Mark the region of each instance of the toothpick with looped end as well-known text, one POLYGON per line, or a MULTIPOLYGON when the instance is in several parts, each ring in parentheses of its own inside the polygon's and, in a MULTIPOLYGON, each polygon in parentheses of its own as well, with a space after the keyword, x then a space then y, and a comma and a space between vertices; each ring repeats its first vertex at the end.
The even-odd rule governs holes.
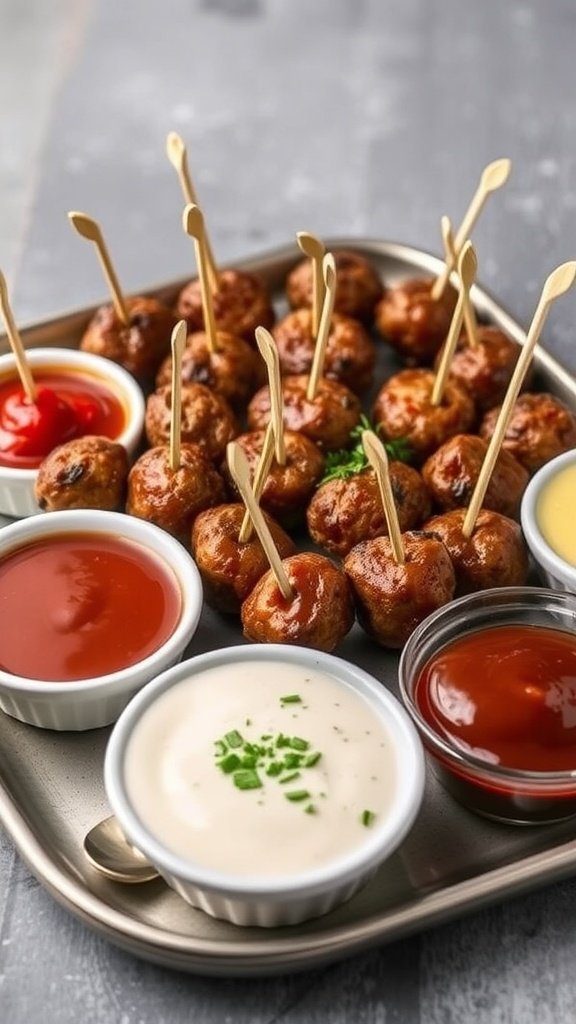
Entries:
POLYGON ((572 286, 576 277, 576 262, 572 261, 563 264, 550 274, 544 285, 526 340, 523 345, 496 422, 494 430, 464 520, 462 530, 464 536, 470 537, 474 530, 476 522, 513 410, 535 348, 540 336, 551 305, 572 286))
POLYGON ((116 314, 125 327, 131 322, 126 301, 121 289, 119 282, 100 228, 96 221, 83 213, 75 211, 70 211, 67 216, 78 234, 95 244, 98 255, 111 295, 112 301, 116 314))
MULTIPOLYGON (((199 206, 198 200, 189 169, 187 152, 185 144, 180 135, 173 131, 168 133, 166 144, 166 150, 168 158, 177 172, 185 203, 199 206)), ((212 293, 218 289, 218 272, 208 234, 206 233, 205 240, 208 274, 212 293)))
MULTIPOLYGON (((455 237, 455 251, 458 257, 465 241, 470 237, 473 228, 489 195, 504 185, 508 178, 511 170, 511 160, 504 158, 490 163, 483 171, 479 183, 460 225, 455 237)), ((452 271, 456 267, 456 262, 448 259, 445 267, 434 283, 431 292, 432 299, 438 301, 442 296, 452 271)))
POLYGON ((367 457, 376 475, 385 516, 394 559, 399 564, 405 564, 405 553, 397 511, 391 486, 388 457, 384 446, 373 431, 366 430, 362 432, 362 444, 367 457))
POLYGON ((30 367, 27 360, 23 343, 15 321, 9 299, 6 281, 2 272, 0 270, 0 311, 5 323, 6 332, 12 352, 14 356, 19 377, 26 396, 32 404, 36 401, 37 393, 30 367))
POLYGON ((326 253, 323 259, 323 277, 325 290, 320 322, 306 395, 309 401, 313 401, 316 396, 319 382, 323 374, 326 350, 335 300, 336 280, 336 271, 334 258, 331 253, 326 253))
POLYGON ((432 406, 437 406, 441 403, 453 356, 462 327, 466 295, 474 280, 477 268, 477 261, 473 245, 468 241, 463 248, 458 263, 458 271, 461 282, 461 287, 447 337, 443 346, 432 392, 431 400, 432 406))
POLYGON ((278 350, 272 335, 264 327, 257 327, 255 333, 257 346, 266 364, 268 377, 271 407, 271 418, 274 432, 276 461, 280 466, 284 466, 286 462, 286 454, 284 438, 283 407, 283 401, 278 350))
POLYGON ((209 281, 205 228, 203 215, 199 207, 193 204, 188 204, 185 208, 183 214, 183 225, 185 233, 194 239, 194 245, 200 285, 205 330, 210 353, 214 354, 218 349, 213 299, 209 281))
POLYGON ((250 482, 249 466, 245 455, 240 445, 232 441, 227 446, 227 460, 230 473, 245 504, 265 553, 278 586, 285 600, 292 601, 295 596, 268 526, 253 494, 250 482))
MULTIPOLYGON (((464 323, 470 347, 476 347, 478 343, 478 336, 477 338, 478 327, 474 307, 470 297, 469 291, 465 288, 464 303, 464 323)), ((456 253, 454 239, 450 219, 446 216, 441 217, 441 227, 445 252, 447 261, 451 260, 454 266, 458 266, 458 254, 456 253)), ((460 278, 459 285, 464 287, 460 278)))
POLYGON ((181 378, 182 356, 187 336, 187 328, 186 321, 180 320, 173 329, 171 339, 172 363, 170 439, 169 446, 169 460, 171 471, 179 470, 181 457, 181 402, 182 382, 181 378))
MULTIPOLYGON (((267 426, 261 451, 252 482, 252 489, 255 500, 259 503, 272 464, 275 446, 272 419, 267 426)), ((253 531, 253 525, 247 510, 243 518, 238 538, 240 544, 246 543, 251 539, 253 531)))
POLYGON ((326 250, 323 242, 315 236, 306 232, 297 232, 297 242, 300 249, 312 261, 312 329, 315 339, 319 329, 320 315, 324 299, 324 287, 322 263, 326 250))

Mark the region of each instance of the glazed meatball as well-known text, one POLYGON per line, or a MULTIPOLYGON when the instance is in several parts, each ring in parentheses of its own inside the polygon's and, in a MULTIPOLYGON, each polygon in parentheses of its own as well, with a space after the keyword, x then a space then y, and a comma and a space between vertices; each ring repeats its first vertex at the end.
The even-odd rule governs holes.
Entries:
MULTIPOLYGON (((261 326, 269 328, 273 325, 275 317, 270 298, 263 283, 255 276, 242 270, 226 269, 218 272, 218 287, 213 296, 215 321, 218 329, 239 336, 253 344, 255 328, 261 326)), ((190 332, 203 331, 204 327, 202 300, 199 278, 195 278, 184 287, 178 297, 176 307, 177 317, 186 319, 190 332)))
MULTIPOLYGON (((359 395, 372 385, 376 354, 375 346, 360 322, 335 313, 332 318, 327 344, 323 376, 339 381, 359 395)), ((286 375, 310 374, 316 341, 312 326, 312 313, 308 307, 291 312, 274 327, 273 334, 278 350, 281 374, 286 375)))
POLYGON ((127 453, 123 446, 104 437, 87 436, 69 441, 52 450, 39 467, 35 485, 35 494, 39 507, 46 511, 85 508, 113 511, 122 509, 124 505, 129 466, 127 453))
POLYGON ((353 601, 345 574, 328 559, 320 555, 307 552, 290 556, 282 561, 294 594, 292 601, 284 598, 271 571, 262 576, 251 593, 242 604, 241 615, 244 634, 249 640, 260 643, 295 644, 330 652, 351 629, 354 619, 353 601))
POLYGON ((384 647, 401 648, 418 624, 433 611, 453 599, 455 587, 455 574, 448 551, 439 539, 427 533, 407 532, 402 535, 406 560, 401 565, 394 560, 390 538, 382 536, 357 544, 344 559, 344 570, 350 581, 354 593, 359 621, 368 634, 384 647))
POLYGON ((181 444, 180 468, 171 470, 168 446, 163 445, 149 449, 143 453, 133 466, 128 476, 128 493, 126 511, 130 514, 149 521, 169 532, 188 547, 190 542, 191 529, 198 514, 208 508, 222 503, 225 499, 225 487, 222 479, 201 448, 195 444, 181 444))
MULTIPOLYGON (((333 479, 321 485, 312 498, 307 511, 308 532, 314 543, 343 558, 358 542, 388 534, 388 530, 376 477, 371 468, 343 479, 333 479)), ((422 477, 415 469, 396 460, 389 463, 390 479, 401 530, 412 530, 430 515, 430 498, 422 477)))
MULTIPOLYGON (((204 597, 207 604, 219 611, 232 614, 239 614, 242 603, 268 568, 269 564, 261 544, 254 531, 247 542, 239 543, 239 532, 246 512, 242 504, 225 504, 204 511, 195 520, 192 532, 192 552, 202 578, 204 597)), ((266 521, 281 558, 286 558, 297 550, 292 540, 273 519, 264 513, 266 521)))
POLYGON ((387 342, 397 351, 409 366, 431 364, 439 351, 448 333, 456 302, 456 292, 448 284, 440 300, 432 300, 431 291, 436 278, 416 278, 403 281, 387 290, 376 308, 376 326, 387 342))
MULTIPOLYGON (((237 420, 226 400, 202 384, 191 383, 182 385, 181 432, 181 440, 198 444, 209 458, 217 462, 223 458, 228 442, 236 437, 239 431, 237 420)), ((151 446, 157 446, 168 442, 170 435, 170 424, 172 400, 171 387, 165 385, 148 397, 146 405, 145 422, 146 435, 151 446)))
MULTIPOLYGON (((375 307, 383 292, 383 287, 376 270, 365 257, 356 252, 347 250, 337 250, 333 252, 336 268, 336 292, 334 308, 337 313, 363 321, 371 321, 375 307)), ((296 265, 289 275, 286 284, 287 299, 293 309, 312 306, 313 288, 312 265, 310 260, 306 259, 296 265)))
MULTIPOLYGON (((444 511, 468 506, 488 448, 488 443, 476 435, 460 434, 451 438, 432 454, 422 468, 422 474, 437 507, 444 511)), ((529 474, 509 452, 502 449, 498 455, 483 502, 484 507, 512 518, 518 517, 522 495, 528 483, 529 474)))
POLYGON ((450 378, 470 394, 480 412, 484 412, 503 400, 517 362, 520 346, 497 328, 488 326, 478 326, 476 345, 470 344, 465 334, 460 337, 450 365, 450 378))
MULTIPOLYGON (((260 506, 282 525, 290 527, 300 523, 304 518, 307 505, 314 490, 323 473, 324 459, 318 447, 304 435, 288 430, 284 432, 286 456, 286 464, 282 467, 273 459, 260 500, 260 506)), ((263 447, 266 430, 260 430, 240 435, 235 439, 244 451, 252 474, 254 473, 263 447)), ((220 469, 232 493, 236 489, 225 460, 220 469)))
MULTIPOLYGON (((316 396, 311 402, 306 395, 308 376, 299 375, 282 378, 282 386, 284 409, 284 423, 289 430, 301 432, 326 451, 341 449, 349 443, 350 431, 360 422, 361 406, 356 395, 337 381, 320 378, 316 396)), ((266 426, 270 417, 270 395, 268 387, 263 387, 255 394, 248 407, 248 425, 251 430, 259 430, 266 426)))
MULTIPOLYGON (((209 347, 207 336, 204 332, 197 332, 188 336, 182 358, 182 369, 181 378, 183 383, 200 383, 221 395, 236 409, 243 408, 253 393, 263 382, 260 359, 257 353, 244 339, 218 330, 216 338, 217 349, 213 354, 209 347)), ((172 357, 170 353, 162 363, 156 377, 156 388, 171 384, 172 374, 172 357)))
POLYGON ((417 459, 423 460, 451 436, 467 431, 473 424, 475 413, 473 402, 466 392, 449 379, 446 384, 440 405, 434 406, 431 401, 435 378, 433 371, 418 369, 407 369, 391 377, 383 386, 377 396, 373 413, 374 420, 379 426, 383 438, 390 440, 401 438, 407 439, 417 459))
MULTIPOLYGON (((516 402, 504 437, 503 446, 532 474, 552 458, 576 446, 576 415, 567 408, 558 398, 546 393, 526 393, 520 395, 516 402)), ((482 421, 479 434, 488 441, 492 436, 500 408, 489 410, 482 421)))
POLYGON ((147 383, 153 378, 161 361, 170 350, 171 334, 177 320, 171 311, 155 299, 139 296, 126 299, 130 320, 129 326, 124 325, 117 315, 112 305, 103 305, 97 309, 80 342, 80 350, 105 357, 121 365, 140 381, 147 383))
POLYGON ((462 531, 466 511, 462 509, 453 510, 431 518, 424 524, 424 529, 439 537, 449 551, 456 574, 456 596, 496 587, 525 585, 528 572, 528 556, 521 529, 518 523, 496 512, 482 508, 478 516, 475 528, 470 538, 465 537, 462 531))

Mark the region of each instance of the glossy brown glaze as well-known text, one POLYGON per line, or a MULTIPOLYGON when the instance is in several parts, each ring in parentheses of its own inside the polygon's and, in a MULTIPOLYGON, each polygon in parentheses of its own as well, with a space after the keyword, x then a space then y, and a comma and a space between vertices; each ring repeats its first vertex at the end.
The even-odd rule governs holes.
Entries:
POLYGON ((481 509, 472 536, 467 539, 462 532, 465 509, 456 509, 431 518, 424 523, 424 529, 433 533, 441 539, 450 553, 456 575, 456 596, 495 587, 520 586, 526 583, 528 568, 527 550, 519 524, 513 520, 489 509, 481 509))
MULTIPOLYGON (((249 342, 254 344, 254 333, 257 326, 271 327, 276 319, 270 298, 263 283, 256 277, 248 272, 235 269, 220 270, 218 287, 213 296, 215 318, 218 329, 235 335, 239 335, 249 342)), ((199 279, 195 278, 184 287, 178 297, 175 310, 177 317, 186 319, 190 332, 204 331, 204 323, 201 293, 199 279)))
POLYGON ((54 449, 43 461, 39 467, 35 485, 36 498, 41 509, 47 511, 84 508, 114 511, 124 508, 129 464, 126 451, 123 446, 104 437, 86 435, 68 442, 54 449))
MULTIPOLYGON (((235 415, 225 399, 202 384, 190 383, 182 385, 181 400, 181 438, 183 442, 198 444, 213 461, 220 462, 224 455, 227 443, 236 437, 240 430, 235 415)), ((146 403, 145 424, 146 435, 151 446, 156 446, 168 443, 170 435, 170 425, 172 398, 170 385, 165 385, 149 396, 146 403)))
MULTIPOLYGON (((526 393, 519 396, 515 404, 502 445, 532 474, 552 458, 576 446, 576 415, 568 409, 561 400, 548 393, 526 393)), ((492 437, 500 407, 489 410, 482 421, 480 428, 480 436, 488 440, 492 437)))
MULTIPOLYGON (((335 313, 332 318, 327 343, 324 376, 341 382, 357 394, 361 394, 372 385, 376 355, 376 347, 359 321, 335 313)), ((308 374, 311 369, 315 346, 315 337, 312 327, 312 314, 310 308, 301 308, 290 313, 276 324, 272 332, 277 345, 282 375, 308 374)))
POLYGON ((402 565, 395 561, 389 538, 383 536, 357 544, 344 559, 344 569, 353 589, 359 621, 368 634, 385 647, 401 648, 418 624, 432 612, 454 598, 455 574, 449 554, 440 540, 425 533, 411 531, 403 534, 405 561, 402 565))
POLYGON ((473 402, 464 390, 451 381, 447 381, 442 400, 438 406, 433 406, 431 400, 435 377, 433 371, 422 369, 406 369, 392 376, 379 391, 374 405, 373 416, 375 423, 379 426, 383 439, 407 438, 418 460, 423 460, 454 434, 465 432, 473 425, 475 414, 473 402))
POLYGON ((431 364, 439 351, 447 335, 457 299, 454 290, 448 285, 439 301, 432 300, 431 289, 436 278, 410 278, 388 288, 376 308, 375 314, 376 326, 385 339, 401 356, 408 365, 431 364))
POLYGON ((144 452, 133 466, 129 474, 126 511, 130 514, 149 521, 164 529, 189 547, 191 530, 196 517, 199 513, 212 506, 221 504, 226 496, 224 482, 201 448, 194 444, 182 444, 180 468, 174 471, 170 466, 168 446, 164 445, 151 448, 144 452))
MULTIPOLYGON (((217 350, 211 353, 206 333, 198 332, 188 336, 182 358, 182 369, 181 378, 183 383, 200 383, 221 395, 236 409, 243 408, 256 389, 264 382, 265 376, 262 372, 263 362, 253 348, 241 337, 217 331, 217 350)), ((170 353, 163 361, 156 376, 156 388, 171 384, 172 372, 172 357, 170 353)))
MULTIPOLYGON (((306 395, 308 376, 298 375, 283 378, 282 387, 284 406, 284 423, 288 429, 303 433, 321 448, 327 451, 340 449, 348 445, 350 432, 360 422, 361 406, 358 398, 352 391, 336 381, 325 378, 320 379, 316 396, 311 402, 306 395)), ((255 394, 248 407, 248 424, 251 431, 265 428, 270 418, 270 395, 268 387, 263 387, 255 394)))
MULTIPOLYGON (((383 287, 377 271, 364 256, 350 250, 335 250, 333 254, 335 259, 337 284, 334 308, 336 312, 363 321, 372 321, 375 307, 383 292, 383 287)), ((311 261, 306 259, 298 263, 289 275, 286 284, 286 292, 289 304, 294 309, 311 306, 313 290, 311 261)))
MULTIPOLYGON (((435 504, 442 511, 466 507, 469 503, 487 451, 488 443, 476 435, 458 434, 448 440, 430 456, 422 468, 422 474, 435 504)), ((483 502, 483 507, 513 518, 518 518, 521 499, 529 478, 527 470, 506 450, 502 449, 498 455, 483 502)))
POLYGON ((250 595, 243 603, 241 613, 244 635, 253 642, 295 644, 327 651, 332 651, 350 630, 354 620, 353 602, 346 575, 328 559, 317 554, 307 552, 296 554, 282 561, 295 595, 293 599, 285 600, 270 570, 258 582, 250 595))
MULTIPOLYGON (((365 540, 389 534, 383 510, 378 485, 373 471, 369 469, 344 479, 331 480, 319 487, 313 496, 307 511, 308 531, 313 541, 330 552, 343 557, 357 544, 365 540)), ((421 524, 430 513, 430 498, 422 477, 415 469, 400 462, 394 461, 389 464, 390 477, 401 530, 411 530, 421 524)))
POLYGON ((112 305, 104 305, 98 308, 81 339, 79 346, 81 350, 105 357, 121 365, 141 381, 146 383, 152 380, 161 361, 170 350, 171 334, 177 320, 172 311, 155 299, 139 296, 126 299, 130 320, 129 326, 124 325, 117 315, 112 305))
MULTIPOLYGON (((221 505, 204 511, 196 518, 192 531, 192 552, 202 578, 204 598, 209 606, 224 613, 238 614, 243 601, 252 591, 257 582, 270 567, 261 544, 254 532, 248 542, 240 544, 238 538, 245 511, 244 506, 238 503, 221 505)), ((293 541, 271 517, 264 513, 273 541, 282 559, 297 552, 293 541)))
POLYGON ((477 344, 472 346, 465 335, 460 336, 450 367, 450 378, 467 391, 473 399, 478 411, 484 412, 503 400, 509 382, 512 376, 521 347, 498 328, 483 325, 478 327, 477 344))

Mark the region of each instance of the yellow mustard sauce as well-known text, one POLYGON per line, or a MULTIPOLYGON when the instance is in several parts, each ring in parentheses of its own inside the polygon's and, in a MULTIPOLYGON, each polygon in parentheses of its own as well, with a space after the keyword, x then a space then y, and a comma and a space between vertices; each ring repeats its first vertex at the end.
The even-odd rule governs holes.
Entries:
POLYGON ((538 525, 543 537, 555 553, 572 565, 576 567, 576 464, 569 464, 553 476, 543 488, 537 503, 536 516, 538 525))

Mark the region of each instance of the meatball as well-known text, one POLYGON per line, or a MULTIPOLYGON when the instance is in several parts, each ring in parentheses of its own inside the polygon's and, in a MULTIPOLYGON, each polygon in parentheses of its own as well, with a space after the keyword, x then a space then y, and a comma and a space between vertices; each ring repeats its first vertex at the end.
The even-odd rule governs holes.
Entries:
MULTIPOLYGON (((383 287, 377 272, 367 259, 359 253, 347 250, 337 250, 333 253, 336 266, 336 292, 334 308, 337 313, 363 321, 371 321, 375 307, 383 292, 383 287)), ((310 260, 306 259, 297 264, 288 276, 286 287, 287 299, 293 309, 312 306, 313 288, 312 265, 310 260)))
POLYGON ((383 386, 377 396, 373 413, 374 420, 379 426, 383 439, 406 438, 417 457, 423 460, 452 435, 468 431, 473 424, 475 413, 473 402, 464 390, 449 379, 446 384, 440 405, 434 406, 431 401, 435 378, 433 371, 418 369, 406 369, 391 377, 383 386))
MULTIPOLYGON (((371 468, 343 479, 333 479, 321 485, 312 498, 307 511, 307 523, 310 536, 315 543, 342 558, 359 542, 387 534, 388 530, 376 477, 371 468)), ((415 529, 430 513, 430 498, 422 477, 414 468, 393 460, 389 465, 390 478, 401 530, 415 529)))
MULTIPOLYGON (((181 378, 183 383, 200 383, 221 395, 236 409, 243 408, 252 394, 263 382, 265 376, 260 368, 262 362, 254 349, 244 339, 219 330, 216 337, 217 349, 213 354, 209 347, 207 335, 203 332, 197 332, 188 336, 182 358, 182 369, 181 378)), ((172 357, 169 353, 162 363, 156 377, 156 387, 160 388, 165 385, 171 385, 172 373, 172 357)))
MULTIPOLYGON (((376 354, 375 346, 360 322, 336 313, 332 318, 327 344, 323 376, 339 381, 359 395, 372 385, 376 354)), ((292 311, 274 327, 273 334, 278 350, 281 374, 286 375, 310 374, 316 341, 312 326, 312 313, 308 307, 292 311)))
POLYGON ((262 576, 251 593, 242 604, 241 615, 244 635, 253 642, 295 644, 330 652, 351 629, 354 619, 354 608, 349 586, 345 574, 328 559, 318 554, 306 552, 287 557, 282 563, 294 592, 293 600, 285 600, 271 571, 262 576))
POLYGON ((182 542, 185 546, 189 546, 191 529, 198 514, 208 508, 222 503, 226 497, 224 482, 199 445, 188 443, 181 445, 180 467, 176 470, 171 470, 168 446, 163 445, 149 449, 143 453, 133 466, 128 477, 128 493, 126 511, 130 514, 149 521, 162 528, 182 542))
MULTIPOLYGON (((218 276, 218 287, 213 296, 215 321, 218 329, 239 336, 252 343, 256 327, 261 326, 270 328, 276 319, 271 301, 264 285, 256 276, 238 269, 220 270, 218 276)), ((176 307, 177 317, 186 319, 190 332, 204 330, 202 299, 199 279, 195 278, 184 287, 178 297, 176 307)))
POLYGON ((454 597, 455 575, 449 554, 442 542, 428 533, 408 532, 402 535, 405 557, 404 564, 397 563, 394 558, 390 538, 382 536, 361 542, 352 549, 344 560, 344 569, 353 589, 359 621, 368 634, 384 647, 401 648, 422 620, 454 597))
POLYGON ((85 508, 113 511, 122 509, 124 506, 129 465, 127 453, 123 446, 104 437, 86 435, 80 438, 69 441, 52 450, 39 467, 35 485, 35 494, 39 507, 46 511, 85 508))
POLYGON ((460 337, 450 365, 450 378, 470 394, 480 412, 484 412, 503 400, 517 362, 520 346, 497 328, 488 326, 478 326, 476 345, 470 345, 466 335, 460 337))
MULTIPOLYGON (((342 384, 326 378, 320 378, 316 396, 311 402, 306 395, 308 376, 299 375, 282 378, 282 386, 284 407, 283 422, 289 430, 301 432, 325 450, 338 450, 349 444, 350 432, 360 422, 361 406, 357 396, 342 384)), ((270 418, 270 395, 268 387, 263 387, 255 394, 248 407, 248 424, 251 431, 265 428, 270 418)))
MULTIPOLYGON (((286 455, 286 462, 283 467, 273 460, 263 489, 260 501, 260 506, 281 524, 290 527, 302 521, 305 515, 306 507, 315 488, 323 473, 324 459, 318 447, 304 435, 286 429, 284 436, 286 455)), ((260 430, 238 436, 235 440, 241 446, 247 459, 252 474, 254 474, 263 447, 266 430, 260 430)), ((220 469, 232 492, 236 489, 225 460, 220 469)))
MULTIPOLYGON (((182 385, 181 430, 181 440, 198 444, 211 459, 218 462, 223 458, 228 442, 236 437, 239 431, 237 420, 226 400, 202 384, 191 383, 182 385)), ((146 403, 145 424, 146 435, 151 446, 157 446, 168 442, 170 435, 170 427, 172 400, 171 387, 165 385, 149 396, 146 403)))
POLYGON ((448 333, 456 302, 456 293, 449 284, 438 301, 432 299, 431 292, 436 278, 414 278, 403 281, 387 290, 377 306, 375 314, 376 326, 385 339, 402 357, 407 365, 431 364, 438 353, 448 333))
MULTIPOLYGON (((532 474, 552 458, 576 446, 576 415, 559 399, 547 393, 524 393, 519 396, 513 408, 512 414, 504 437, 503 446, 532 474)), ((482 421, 479 434, 488 441, 492 436, 500 408, 489 410, 482 421)))
POLYGON ((526 582, 528 571, 528 556, 521 529, 515 521, 496 512, 483 508, 479 513, 474 530, 470 538, 465 537, 462 531, 466 510, 456 509, 430 518, 424 525, 424 529, 438 536, 444 543, 450 554, 456 574, 456 596, 494 587, 519 586, 526 582))
MULTIPOLYGON (((460 434, 451 438, 432 454, 422 468, 422 474, 436 505, 444 511, 468 506, 488 448, 488 443, 476 435, 460 434)), ((509 452, 502 449, 498 455, 483 502, 484 507, 515 519, 519 513, 521 499, 530 475, 509 452)))
MULTIPOLYGON (((192 531, 192 552, 202 578, 204 597, 208 605, 224 613, 239 614, 242 603, 270 566, 259 539, 254 532, 246 543, 239 543, 239 534, 245 512, 244 506, 240 504, 224 504, 204 511, 196 518, 192 531)), ((281 558, 294 554, 296 549, 292 540, 273 519, 264 513, 266 521, 281 558)))
POLYGON ((130 320, 129 326, 124 325, 111 305, 103 305, 97 309, 80 342, 80 350, 105 357, 121 365, 140 381, 147 383, 152 379, 161 361, 170 350, 171 334, 177 320, 171 310, 153 298, 139 296, 126 299, 130 320))

